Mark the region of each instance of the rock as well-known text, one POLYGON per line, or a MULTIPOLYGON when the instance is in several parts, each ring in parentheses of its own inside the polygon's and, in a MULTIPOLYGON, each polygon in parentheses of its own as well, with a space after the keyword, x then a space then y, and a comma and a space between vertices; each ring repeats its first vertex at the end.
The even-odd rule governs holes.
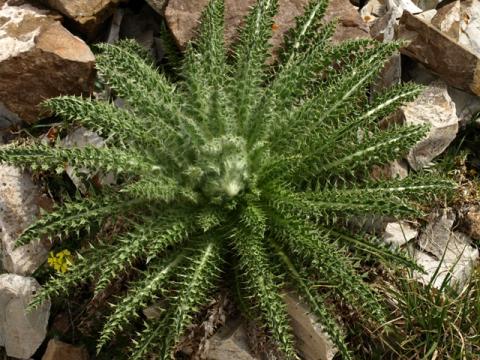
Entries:
POLYGON ((353 232, 358 233, 367 233, 373 235, 380 235, 384 233, 388 223, 396 221, 396 219, 392 217, 383 216, 374 214, 367 214, 363 215, 350 216, 346 222, 346 226, 353 232))
POLYGON ((417 6, 413 1, 409 0, 386 0, 387 2, 387 9, 390 10, 394 10, 395 13, 398 19, 401 15, 402 15, 404 11, 414 14, 421 13, 422 9, 417 6))
POLYGON ((442 153, 455 138, 458 130, 458 119, 456 115, 456 108, 448 93, 446 85, 442 81, 437 81, 430 84, 420 96, 412 102, 400 108, 400 113, 401 121, 409 125, 420 125, 427 124, 431 126, 430 130, 426 138, 419 141, 410 151, 406 158, 412 168, 416 170, 428 165, 435 157, 442 153))
POLYGON ((309 311, 308 307, 304 304, 293 294, 287 294, 284 298, 287 306, 287 310, 291 318, 291 324, 295 335, 297 339, 297 347, 304 360, 332 360, 338 350, 334 346, 328 335, 324 331, 317 318, 309 311))
POLYGON ((15 123, 22 119, 30 123, 37 121, 40 113, 38 105, 42 100, 60 95, 90 93, 93 86, 95 74, 93 53, 83 41, 69 32, 57 21, 45 12, 30 5, 11 5, 4 3, 0 8, 0 80, 0 104, 0 114, 9 118, 11 123, 15 123))
POLYGON ((4 346, 8 356, 24 359, 31 357, 44 340, 50 311, 50 301, 44 303, 37 308, 27 313, 26 308, 33 296, 41 287, 34 278, 11 274, 4 274, 0 276, 0 346, 4 346))
POLYGON ((256 358, 251 354, 248 343, 247 333, 243 325, 239 319, 230 321, 218 330, 214 336, 210 339, 209 350, 207 354, 207 360, 255 360, 256 358))
POLYGON ((87 350, 81 346, 74 346, 70 344, 65 343, 56 339, 51 339, 48 343, 47 349, 42 358, 42 360, 88 360, 89 358, 87 350))
POLYGON ((398 222, 392 222, 388 223, 385 229, 385 232, 383 236, 383 241, 388 244, 398 247, 405 245, 408 242, 418 236, 418 231, 408 223, 404 221, 400 221, 398 222))
POLYGON ((387 11, 385 0, 369 0, 366 5, 361 8, 360 14, 364 22, 368 24, 374 22, 378 18, 383 16, 387 11))
MULTIPOLYGON (((402 69, 400 52, 397 52, 392 55, 390 59, 386 62, 375 83, 372 87, 372 93, 374 94, 386 89, 401 82, 402 69)), ((397 22, 394 9, 391 9, 375 22, 370 29, 370 35, 378 41, 387 42, 394 40, 395 34, 395 29, 397 22)))
POLYGON ((163 16, 165 7, 167 2, 167 0, 146 0, 147 4, 158 13, 158 14, 163 16))
POLYGON ((24 275, 28 275, 32 273, 47 259, 48 253, 48 246, 40 241, 33 242, 24 246, 14 249, 15 242, 24 229, 34 222, 39 211, 39 207, 42 203, 41 191, 34 185, 29 174, 15 167, 4 165, 0 165, 0 224, 1 228, 2 260, 4 269, 10 272, 24 275))
POLYGON ((422 19, 423 20, 428 23, 430 23, 433 17, 436 15, 437 11, 436 9, 432 9, 432 10, 425 11, 421 13, 416 15, 417 17, 422 19))
POLYGON ((458 44, 462 45, 477 55, 480 55, 480 0, 469 0, 463 1, 457 0, 452 2, 448 2, 440 6, 430 21, 433 26, 456 41, 458 44))
POLYGON ((463 91, 456 89, 452 87, 448 87, 448 92, 450 96, 455 104, 456 108, 456 113, 459 120, 459 126, 463 127, 473 119, 475 115, 480 112, 480 96, 475 96, 463 91))
POLYGON ((437 8, 435 7, 443 0, 412 0, 412 1, 416 6, 425 11, 425 10, 429 10, 437 8))
POLYGON ((349 39, 370 38, 368 25, 364 21, 358 11, 358 8, 353 5, 349 0, 330 0, 324 19, 324 21, 330 21, 336 18, 339 20, 335 33, 332 38, 333 43, 339 43, 349 39))
POLYGON ((423 252, 417 252, 413 255, 418 264, 424 267, 428 274, 418 274, 414 275, 424 283, 429 283, 438 267, 438 276, 434 281, 434 286, 439 287, 447 276, 451 277, 450 285, 458 287, 462 287, 467 281, 475 265, 479 258, 479 250, 473 247, 471 239, 463 233, 452 230, 455 219, 455 214, 449 209, 445 209, 436 215, 419 238, 418 244, 423 252))
MULTIPOLYGON (((80 148, 87 146, 101 147, 105 146, 105 140, 96 133, 89 130, 83 127, 78 127, 68 134, 65 138, 61 140, 60 144, 65 147, 69 148, 73 147, 80 148)), ((86 193, 87 189, 82 180, 83 177, 96 177, 98 185, 102 186, 105 185, 112 185, 115 181, 115 177, 113 173, 104 174, 96 173, 92 174, 90 170, 83 168, 75 168, 71 166, 67 166, 66 171, 67 174, 75 185, 82 193, 86 193)))
POLYGON ((465 46, 473 52, 478 56, 480 56, 480 0, 464 0, 460 2, 461 6, 460 22, 459 43, 465 46))
MULTIPOLYGON (((165 9, 165 18, 177 44, 181 49, 185 49, 187 42, 191 40, 194 35, 203 10, 210 0, 170 0, 165 9)), ((301 15, 304 7, 308 2, 308 0, 279 0, 279 11, 275 19, 277 26, 271 41, 273 47, 278 47, 282 42, 283 35, 288 29, 294 25, 295 17, 301 15)), ((225 0, 225 40, 227 44, 231 44, 234 40, 239 28, 243 25, 243 19, 248 14, 250 9, 256 2, 256 0, 247 0, 243 1, 231 0, 225 0)))
POLYGON ((142 310, 143 315, 149 320, 155 319, 159 319, 163 313, 164 311, 164 307, 163 307, 158 304, 154 304, 147 307, 142 310))
POLYGON ((163 30, 161 26, 162 20, 156 12, 151 9, 151 7, 144 5, 137 13, 129 9, 126 10, 121 28, 120 35, 121 38, 127 38, 134 39, 149 51, 155 57, 160 60, 159 54, 163 49, 157 45, 156 38, 158 39, 163 30))
POLYGON ((460 33, 460 9, 461 11, 460 1, 455 1, 450 3, 449 3, 437 10, 435 14, 430 21, 432 25, 441 31, 445 34, 458 41, 460 33))
POLYGON ((120 30, 124 14, 124 9, 120 8, 116 8, 114 12, 109 28, 107 37, 106 42, 112 44, 119 40, 120 30))
POLYGON ((375 39, 383 42, 392 41, 395 37, 395 27, 397 23, 394 10, 391 9, 383 15, 371 26, 370 31, 371 36, 375 39))
POLYGON ((99 29, 106 19, 110 17, 113 13, 117 4, 123 0, 77 0, 73 1, 69 0, 41 0, 52 8, 58 11, 73 21, 74 24, 77 29, 89 37, 92 37, 97 34, 99 29))
POLYGON ((403 160, 396 160, 388 164, 380 167, 380 166, 375 165, 372 169, 371 173, 371 177, 376 180, 383 180, 396 179, 394 178, 401 179, 405 179, 408 175, 408 164, 403 160))
POLYGON ((409 41, 408 45, 401 49, 402 53, 420 62, 425 66, 433 71, 437 74, 450 85, 473 93, 480 96, 480 57, 472 51, 457 43, 450 37, 439 30, 425 20, 409 13, 405 12, 401 18, 398 30, 398 37, 409 41))
POLYGON ((480 240, 480 207, 471 207, 467 212, 465 216, 465 219, 466 231, 469 236, 476 240, 480 240))
MULTIPOLYGON (((207 4, 209 0, 170 0, 165 9, 165 18, 168 25, 178 46, 184 50, 187 43, 194 35, 203 10, 207 4)), ((332 20, 337 17, 339 18, 339 24, 333 38, 334 43, 347 39, 368 37, 368 28, 358 13, 358 9, 347 0, 331 0, 325 17, 325 21, 332 20)), ((272 46, 275 50, 282 44, 284 33, 295 24, 295 17, 300 16, 303 12, 305 5, 308 4, 308 0, 279 0, 279 11, 275 19, 276 28, 271 41, 272 46)), ((227 44, 231 44, 235 38, 238 28, 242 26, 244 17, 247 15, 251 6, 255 4, 256 0, 247 0, 243 1, 231 0, 225 0, 225 18, 226 26, 225 39, 227 44)))

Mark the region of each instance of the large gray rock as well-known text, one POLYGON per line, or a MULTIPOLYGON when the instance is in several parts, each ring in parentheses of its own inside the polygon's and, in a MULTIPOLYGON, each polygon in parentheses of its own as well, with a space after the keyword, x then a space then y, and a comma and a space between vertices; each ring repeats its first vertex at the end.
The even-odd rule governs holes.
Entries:
POLYGON ((414 251, 414 257, 418 264, 425 269, 426 274, 416 272, 415 277, 420 281, 426 284, 432 281, 433 285, 439 289, 447 276, 451 278, 449 285, 460 288, 466 284, 479 258, 479 250, 472 246, 472 241, 468 236, 460 232, 452 230, 455 219, 455 214, 449 209, 444 209, 434 217, 420 237, 418 243, 422 251, 414 251))
POLYGON ((19 5, 9 5, 10 2, 0 3, 0 115, 3 119, 0 123, 4 128, 16 124, 22 120, 31 123, 37 121, 41 112, 38 106, 41 101, 59 95, 89 93, 92 89, 95 76, 94 65, 94 56, 90 49, 83 41, 66 30, 54 16, 47 12, 27 4, 19 5))
POLYGON ((447 87, 443 82, 438 81, 430 84, 420 96, 412 102, 402 107, 400 111, 401 120, 408 125, 430 125, 431 127, 427 137, 416 144, 411 150, 407 156, 407 160, 412 168, 417 170, 429 164, 434 158, 442 153, 455 138, 458 130, 458 118, 456 114, 456 106, 448 94, 447 87))
POLYGON ((15 249, 15 242, 24 229, 34 222, 40 209, 40 205, 44 206, 44 199, 40 191, 33 183, 29 174, 15 167, 4 165, 0 165, 0 215, 2 260, 3 266, 8 272, 26 275, 33 273, 46 259, 48 255, 48 245, 39 240, 15 249))
POLYGON ((44 303, 34 310, 27 313, 26 308, 35 294, 41 287, 34 278, 11 274, 0 275, 0 346, 5 347, 6 353, 9 356, 21 359, 29 359, 45 339, 50 309, 50 301, 44 303))

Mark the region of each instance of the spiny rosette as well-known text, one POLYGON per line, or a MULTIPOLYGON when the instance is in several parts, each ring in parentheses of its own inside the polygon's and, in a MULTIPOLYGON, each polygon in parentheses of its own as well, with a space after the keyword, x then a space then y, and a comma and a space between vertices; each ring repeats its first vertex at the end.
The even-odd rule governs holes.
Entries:
POLYGON ((402 157, 429 131, 426 127, 393 125, 381 129, 378 123, 400 105, 413 99, 422 89, 414 84, 402 84, 367 97, 367 91, 388 58, 400 47, 398 43, 383 44, 370 40, 351 40, 338 45, 330 42, 336 24, 322 22, 327 0, 313 0, 288 34, 274 64, 269 65, 272 54, 269 44, 278 1, 260 0, 251 10, 230 52, 224 45, 224 1, 212 0, 205 9, 197 37, 188 45, 176 76, 158 70, 147 52, 131 40, 98 45, 97 68, 100 79, 126 104, 122 108, 109 101, 67 96, 46 100, 45 107, 68 125, 80 125, 105 137, 105 147, 66 148, 58 144, 11 144, 0 148, 0 161, 35 170, 63 173, 66 168, 117 173, 117 183, 96 189, 92 178, 91 191, 43 215, 19 237, 18 245, 48 237, 59 244, 61 239, 70 241, 78 234, 118 222, 125 231, 101 242, 92 240, 89 247, 80 249, 68 270, 50 279, 31 303, 32 307, 51 297, 63 295, 85 281, 94 282, 96 296, 129 271, 128 290, 116 299, 99 335, 98 352, 119 334, 140 324, 141 310, 156 302, 161 307, 158 318, 147 320, 133 342, 129 359, 145 359, 150 352, 165 360, 172 357, 192 319, 219 287, 229 287, 245 316, 257 318, 285 358, 298 358, 282 293, 293 288, 318 318, 345 359, 352 357, 327 296, 348 305, 367 322, 383 323, 386 314, 380 297, 363 280, 349 254, 359 257, 376 255, 381 262, 392 265, 415 266, 407 256, 388 248, 366 234, 349 234, 348 220, 369 216, 416 217, 421 213, 417 201, 453 188, 452 183, 428 174, 411 174, 407 179, 371 180, 371 169, 402 157))

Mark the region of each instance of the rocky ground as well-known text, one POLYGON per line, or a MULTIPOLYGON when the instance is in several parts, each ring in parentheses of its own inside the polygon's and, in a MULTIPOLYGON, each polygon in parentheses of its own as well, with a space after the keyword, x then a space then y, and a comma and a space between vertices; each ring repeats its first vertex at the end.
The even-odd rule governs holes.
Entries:
MULTIPOLYGON (((430 123, 432 127, 428 137, 416 145, 406 157, 374 172, 373 176, 406 177, 411 171, 431 168, 433 161, 439 162, 462 185, 454 200, 435 207, 429 216, 414 223, 395 219, 361 219, 358 225, 378 234, 386 243, 409 250, 427 273, 413 273, 418 282, 440 288, 448 277, 451 286, 460 291, 471 281, 472 273, 479 263, 480 227, 480 198, 477 193, 480 162, 476 119, 480 110, 480 0, 373 0, 367 1, 331 0, 325 21, 338 17, 339 21, 333 40, 337 42, 347 39, 373 37, 379 41, 408 40, 403 48, 386 65, 372 92, 403 81, 414 81, 425 85, 425 91, 418 99, 399 110, 393 120, 410 124, 430 123)), ((95 56, 91 48, 95 42, 114 42, 120 38, 134 38, 152 52, 161 65, 166 44, 165 35, 172 36, 180 51, 192 37, 201 13, 209 0, 148 0, 144 1, 98 0, 0 0, 0 129, 3 143, 31 131, 39 133, 47 141, 57 136, 57 124, 38 105, 42 100, 63 94, 104 96, 95 83, 95 56)), ((79 360, 95 358, 89 343, 95 317, 101 312, 103 298, 90 300, 87 295, 64 300, 61 304, 46 304, 27 315, 24 309, 39 287, 42 279, 54 270, 45 265, 52 244, 40 242, 14 249, 13 245, 19 234, 43 211, 48 211, 52 206, 51 190, 54 186, 19 169, 0 165, 0 214, 1 236, 0 289, 0 344, 7 359, 79 360)), ((220 295, 206 310, 182 345, 185 358, 205 358, 213 360, 262 358, 270 349, 253 324, 246 324, 237 318, 227 297, 220 295)), ((336 352, 315 320, 295 296, 284 294, 302 353, 305 360, 332 359, 336 352)), ((272 39, 273 55, 282 41, 282 35, 292 26, 308 0, 280 0, 280 9, 275 21, 274 35, 272 39)), ((231 42, 254 0, 226 0, 226 41, 231 42)), ((91 144, 102 147, 102 138, 81 128, 70 132, 62 141, 63 146, 91 144)), ((82 182, 71 175, 70 182, 82 192, 82 182)), ((144 317, 155 317, 155 307, 144 310, 144 317)), ((100 181, 110 181, 106 175, 100 181)))

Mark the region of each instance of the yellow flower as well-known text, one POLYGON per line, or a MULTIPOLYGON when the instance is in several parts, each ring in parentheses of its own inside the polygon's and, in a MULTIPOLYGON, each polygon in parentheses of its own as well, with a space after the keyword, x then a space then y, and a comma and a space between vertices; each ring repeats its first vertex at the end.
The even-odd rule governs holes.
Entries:
POLYGON ((72 256, 70 251, 66 249, 55 254, 52 252, 49 253, 48 262, 49 266, 53 268, 55 269, 53 270, 63 273, 65 273, 73 263, 73 256, 72 256))

